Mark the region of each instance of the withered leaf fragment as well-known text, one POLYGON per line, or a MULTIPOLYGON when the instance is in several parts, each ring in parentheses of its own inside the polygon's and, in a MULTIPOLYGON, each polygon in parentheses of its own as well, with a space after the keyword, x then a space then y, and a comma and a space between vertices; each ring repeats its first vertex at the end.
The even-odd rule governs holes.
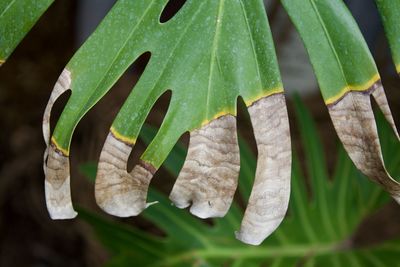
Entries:
POLYGON ((249 244, 258 245, 278 227, 285 216, 288 206, 290 194, 291 158, 291 150, 290 131, 284 95, 282 94, 277 94, 258 100, 249 107, 249 111, 254 131, 258 152, 258 156, 255 181, 240 229, 236 234, 237 238, 242 241, 249 244))
POLYGON ((51 110, 56 100, 65 92, 70 89, 71 81, 71 73, 66 69, 64 69, 55 85, 45 110, 43 121, 43 134, 47 147, 44 154, 45 189, 46 201, 47 206, 51 219, 63 219, 74 218, 77 214, 74 210, 72 205, 70 187, 70 168, 68 154, 63 150, 58 148, 54 140, 50 140, 50 120, 51 110))
POLYGON ((234 194, 236 190, 240 166, 240 160, 239 149, 236 130, 236 118, 231 115, 225 115, 216 119, 190 134, 190 141, 187 158, 169 197, 178 208, 185 208, 191 205, 190 212, 195 215, 201 218, 218 217, 223 217, 227 212, 232 202, 234 194))
POLYGON ((359 92, 353 91, 347 92, 341 99, 327 106, 337 133, 351 159, 359 170, 372 180, 380 185, 400 204, 400 184, 392 178, 385 168, 380 145, 375 119, 371 105, 370 96, 372 94, 388 121, 391 125, 398 138, 398 134, 381 84, 379 80, 368 90, 359 92))
POLYGON ((110 132, 106 140, 101 153, 98 168, 95 186, 95 195, 97 204, 105 211, 110 214, 121 217, 136 216, 149 205, 146 202, 148 187, 151 179, 155 171, 149 166, 142 162, 135 166, 129 174, 127 171, 127 162, 132 149, 132 145, 124 143, 123 141, 119 140, 110 132))

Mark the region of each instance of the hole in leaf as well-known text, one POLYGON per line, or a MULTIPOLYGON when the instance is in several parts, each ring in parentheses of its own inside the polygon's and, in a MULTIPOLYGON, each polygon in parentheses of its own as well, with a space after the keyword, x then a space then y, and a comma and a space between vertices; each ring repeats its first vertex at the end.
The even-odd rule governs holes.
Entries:
POLYGON ((75 131, 73 144, 75 149, 79 150, 78 154, 83 156, 82 160, 90 160, 97 161, 110 127, 118 112, 142 74, 151 57, 151 52, 146 52, 139 57, 135 61, 122 75, 103 98, 85 115, 75 131))
POLYGON ((140 78, 144 71, 151 57, 151 52, 146 52, 138 57, 134 62, 124 73, 118 80, 102 101, 105 105, 102 109, 103 113, 107 113, 111 112, 112 119, 114 119, 123 104, 140 78))
MULTIPOLYGON (((146 52, 140 56, 131 64, 107 93, 83 118, 76 128, 73 139, 70 158, 71 162, 71 175, 75 176, 79 174, 74 166, 79 166, 88 162, 94 162, 97 170, 98 160, 105 141, 108 134, 110 126, 114 120, 118 112, 144 71, 151 57, 151 52, 146 52)), ((94 186, 87 186, 88 195, 94 196, 94 186)))
POLYGON ((170 0, 165 7, 160 16, 160 21, 161 23, 165 23, 168 21, 178 13, 178 12, 183 6, 186 2, 186 0, 170 0))
POLYGON ((55 126, 61 115, 72 93, 72 91, 71 90, 67 90, 57 98, 51 110, 50 117, 50 133, 52 134, 54 130, 55 126))
POLYGON ((127 167, 128 171, 131 171, 135 165, 139 163, 140 156, 142 155, 145 149, 157 133, 160 127, 167 112, 171 98, 172 93, 169 89, 161 95, 157 100, 153 106, 149 113, 142 128, 138 139, 132 152, 129 157, 127 167))
MULTIPOLYGON (((98 103, 86 114, 76 128, 73 139, 70 158, 72 166, 78 166, 89 161, 95 162, 96 166, 110 127, 118 112, 142 74, 151 56, 150 52, 146 52, 139 57, 121 76, 104 97, 100 99, 98 103)), ((78 175, 77 170, 73 167, 71 167, 71 176, 78 175)), ((94 186, 87 187, 90 195, 94 195, 94 186)))
POLYGON ((237 103, 237 119, 238 139, 240 147, 240 163, 241 161, 240 175, 238 189, 235 195, 235 200, 243 207, 245 207, 249 197, 252 189, 255 176, 255 171, 257 163, 257 147, 254 134, 252 125, 246 104, 244 102, 242 97, 239 97, 237 103))
POLYGON ((190 138, 190 134, 187 130, 187 132, 183 133, 177 142, 173 149, 164 162, 162 166, 156 176, 163 179, 154 179, 154 183, 161 191, 167 195, 169 195, 172 190, 173 186, 175 183, 180 171, 181 170, 186 159, 189 142, 190 138), (165 179, 166 176, 169 179, 165 179))

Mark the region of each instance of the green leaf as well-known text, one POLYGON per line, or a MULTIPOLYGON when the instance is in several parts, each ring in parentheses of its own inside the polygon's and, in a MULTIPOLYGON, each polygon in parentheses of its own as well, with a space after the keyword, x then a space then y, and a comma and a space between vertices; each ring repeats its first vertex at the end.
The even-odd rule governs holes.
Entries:
POLYGON ((356 166, 368 177, 384 188, 396 201, 400 204, 400 184, 387 172, 382 156, 375 120, 370 101, 370 94, 374 97, 378 105, 385 115, 386 120, 390 123, 395 134, 399 137, 374 60, 362 35, 354 19, 342 0, 311 0, 307 1, 293 0, 283 0, 282 2, 290 17, 299 32, 310 58, 324 99, 336 131, 346 150, 356 166))
POLYGON ((348 91, 363 91, 367 90, 380 78, 374 61, 366 43, 355 21, 342 0, 311 0, 307 1, 295 0, 283 0, 282 3, 300 34, 308 53, 316 75, 323 96, 326 104, 331 104, 342 98, 348 91))
MULTIPOLYGON (((313 195, 325 192, 325 200, 329 208, 325 214, 316 211, 316 201, 309 201, 304 179, 298 161, 295 157, 292 175, 292 199, 290 213, 280 228, 259 247, 249 246, 241 244, 228 232, 218 232, 218 225, 228 225, 232 208, 225 218, 215 219, 216 225, 212 226, 192 218, 185 212, 172 208, 167 199, 155 191, 151 191, 152 199, 162 199, 163 201, 148 208, 144 213, 147 219, 165 231, 167 235, 165 239, 167 245, 161 249, 154 245, 154 251, 169 254, 163 258, 153 258, 151 262, 143 262, 131 255, 120 254, 111 259, 110 266, 125 266, 134 262, 143 266, 192 266, 197 264, 201 266, 267 266, 282 267, 300 265, 307 266, 369 266, 373 267, 388 266, 397 266, 397 254, 400 248, 400 239, 389 241, 366 248, 356 247, 348 244, 361 222, 389 200, 386 197, 383 201, 378 198, 371 198, 371 193, 363 194, 358 193, 360 186, 366 192, 377 191, 379 195, 384 195, 382 191, 360 175, 344 152, 340 147, 332 183, 327 187, 318 187, 318 179, 310 179, 313 195), (321 225, 323 215, 331 222, 338 236, 329 236, 321 225), (356 206, 359 201, 363 206, 356 206), (190 227, 195 228, 186 232, 190 227)), ((317 134, 309 134, 315 130, 311 116, 300 100, 295 100, 298 123, 303 129, 301 133, 302 140, 309 144, 304 146, 306 154, 314 153, 315 147, 319 143, 317 134)), ((384 146, 384 156, 395 159, 388 162, 388 167, 395 169, 394 173, 399 173, 400 167, 396 164, 398 156, 399 146, 383 116, 379 113, 377 119, 381 135, 387 138, 389 145, 384 146), (394 143, 394 149, 390 149, 394 143)), ((177 167, 181 165, 178 161, 184 160, 180 154, 183 147, 178 143, 171 152, 170 157, 175 158, 164 162, 164 167, 175 177, 177 167)), ((140 135, 146 143, 151 141, 155 132, 154 128, 146 126, 140 135)), ((325 163, 321 158, 313 158, 314 168, 325 169, 325 163)), ((244 180, 252 179, 253 171, 246 172, 251 177, 240 177, 244 180)), ((95 231, 101 236, 110 232, 95 231)), ((248 149, 243 156, 252 153, 248 149)), ((131 234, 140 243, 140 239, 131 234)), ((254 162, 254 155, 249 156, 254 162)), ((328 183, 328 175, 324 178, 328 183)), ((246 142, 241 143, 246 147, 246 142)))
POLYGON ((389 43, 392 53, 397 72, 400 73, 400 28, 397 26, 400 25, 400 2, 395 0, 375 0, 378 7, 382 20, 385 30, 389 43))
POLYGON ((30 30, 36 22, 52 3, 55 0, 1 0, 0 3, 0 66, 3 64, 23 38, 30 30))
POLYGON ((262 96, 283 91, 271 36, 261 1, 188 1, 176 16, 166 23, 160 24, 158 18, 167 1, 132 1, 120 0, 112 9, 94 33, 75 55, 66 67, 71 79, 70 89, 72 94, 54 130, 53 140, 60 150, 67 152, 74 128, 83 115, 104 95, 131 64, 144 52, 150 51, 152 56, 140 80, 122 108, 112 126, 114 134, 129 143, 134 143, 146 117, 157 98, 167 90, 172 90, 171 103, 165 119, 156 137, 141 158, 156 167, 162 163, 177 140, 186 131, 190 131, 223 114, 236 114, 236 99, 240 94, 249 105, 262 96))

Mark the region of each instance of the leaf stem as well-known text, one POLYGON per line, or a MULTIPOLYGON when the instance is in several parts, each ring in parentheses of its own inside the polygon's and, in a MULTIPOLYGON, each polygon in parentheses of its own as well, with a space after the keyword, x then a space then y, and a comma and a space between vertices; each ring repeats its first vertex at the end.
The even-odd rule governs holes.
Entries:
POLYGON ((199 249, 175 256, 170 257, 153 266, 158 266, 162 265, 167 266, 173 266, 180 262, 184 262, 190 259, 197 258, 207 259, 216 258, 235 258, 246 259, 251 258, 284 257, 302 257, 308 254, 319 255, 328 254, 339 249, 336 243, 331 244, 320 244, 309 246, 298 245, 279 247, 275 246, 271 247, 257 247, 247 246, 243 248, 235 247, 218 248, 214 247, 211 249, 199 249))

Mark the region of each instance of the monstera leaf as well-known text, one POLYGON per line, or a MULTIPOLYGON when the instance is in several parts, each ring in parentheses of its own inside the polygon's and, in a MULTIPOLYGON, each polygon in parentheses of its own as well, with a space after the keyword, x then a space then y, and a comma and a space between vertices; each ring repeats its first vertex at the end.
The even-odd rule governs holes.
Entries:
POLYGON ((159 22, 159 16, 168 1, 117 1, 117 3, 96 31, 68 64, 54 90, 46 110, 44 127, 45 137, 49 141, 49 119, 51 107, 58 96, 69 89, 73 92, 55 128, 48 152, 46 183, 47 206, 53 219, 73 218, 76 214, 70 200, 68 155, 71 136, 76 125, 83 115, 103 96, 130 65, 142 54, 148 50, 152 55, 142 76, 115 119, 101 153, 96 184, 96 200, 100 207, 110 214, 123 217, 137 215, 146 207, 147 190, 151 178, 182 134, 189 131, 191 135, 188 156, 169 198, 181 209, 192 204, 190 211, 201 218, 224 216, 229 208, 236 189, 239 170, 239 150, 236 134, 236 103, 238 96, 242 97, 249 108, 259 151, 259 166, 255 185, 238 237, 246 242, 259 243, 277 227, 285 214, 288 203, 291 158, 289 128, 283 91, 270 32, 262 1, 188 1, 176 16, 164 24, 159 22), (172 90, 172 97, 167 114, 156 136, 142 156, 141 161, 129 174, 126 170, 127 160, 143 123, 154 103, 167 90, 172 90))
POLYGON ((0 3, 0 66, 3 64, 18 44, 40 17, 44 13, 54 0, 1 0, 0 3))
MULTIPOLYGON (((170 195, 172 202, 179 208, 191 207, 189 211, 200 218, 221 217, 227 213, 236 189, 240 163, 235 119, 237 97, 242 97, 248 108, 257 144, 258 154, 256 176, 237 238, 248 244, 259 244, 280 224, 287 210, 290 188, 291 153, 287 112, 272 39, 262 0, 202 1, 188 0, 177 14, 167 22, 161 24, 159 19, 168 1, 137 1, 119 0, 98 28, 67 65, 53 91, 44 115, 43 131, 48 147, 45 154, 45 186, 47 206, 52 219, 72 218, 76 216, 71 202, 69 168, 69 147, 74 129, 86 112, 104 95, 131 64, 143 53, 150 52, 151 58, 143 74, 124 104, 112 125, 100 156, 95 187, 96 201, 102 209, 111 214, 123 217, 136 215, 151 204, 146 203, 148 187, 152 177, 183 133, 190 132, 190 142, 187 157, 170 195), (172 93, 171 102, 161 127, 141 158, 141 162, 127 173, 127 160, 145 119, 157 99, 169 89, 172 93), (51 139, 49 122, 51 109, 56 99, 67 90, 73 91, 58 121, 51 139)), ((358 168, 373 180, 382 185, 396 200, 400 200, 400 186, 385 169, 369 95, 373 95, 397 134, 375 64, 356 24, 341 0, 321 0, 317 1, 283 0, 284 5, 304 41, 335 127, 350 157, 358 168)))
MULTIPOLYGON (((312 199, 310 199, 305 185, 306 181, 303 176, 296 159, 292 171, 292 198, 289 215, 282 225, 271 237, 258 247, 243 245, 236 240, 231 232, 239 227, 242 211, 235 201, 225 218, 213 219, 213 226, 200 222, 188 214, 178 210, 169 204, 169 200, 153 188, 149 190, 149 200, 159 200, 159 204, 150 207, 142 214, 146 219, 155 225, 165 233, 165 237, 157 236, 126 224, 111 222, 84 209, 80 209, 80 217, 91 225, 99 239, 111 253, 112 257, 106 266, 131 266, 133 262, 139 266, 269 266, 277 267, 298 266, 361 266, 365 267, 398 266, 398 254, 400 250, 400 239, 390 240, 370 246, 362 246, 354 242, 354 235, 361 221, 387 203, 388 197, 381 189, 365 179, 356 169, 342 148, 340 148, 333 177, 328 177, 323 154, 313 121, 301 102, 297 100, 296 107, 307 163, 312 199)), ((239 193, 244 199, 248 196, 254 176, 255 168, 255 157, 244 141, 240 143, 242 169, 239 180, 239 193)), ((399 144, 391 133, 388 125, 383 123, 383 117, 379 116, 385 156, 388 160, 388 168, 397 175, 400 173, 400 163, 399 144)), ((185 158, 185 150, 178 144, 163 165, 173 176, 177 176, 185 158)), ((149 143, 157 132, 154 128, 144 127, 141 135, 145 143, 149 143)), ((95 176, 94 163, 83 167, 93 180, 95 176)))

